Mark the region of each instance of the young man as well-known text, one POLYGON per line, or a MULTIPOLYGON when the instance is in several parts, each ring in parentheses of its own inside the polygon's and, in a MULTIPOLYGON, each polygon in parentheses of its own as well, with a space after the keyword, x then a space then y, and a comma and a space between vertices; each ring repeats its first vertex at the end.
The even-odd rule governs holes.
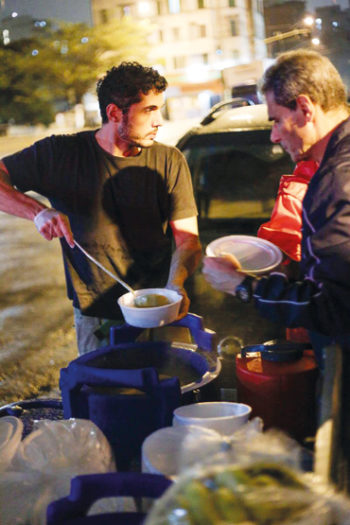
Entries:
POLYGON ((310 330, 314 348, 316 353, 332 340, 337 340, 341 345, 350 347, 350 124, 345 87, 337 71, 327 58, 307 49, 283 53, 264 74, 262 90, 265 95, 270 119, 273 123, 271 138, 272 142, 281 144, 295 162, 311 160, 321 164, 311 180, 303 202, 302 254, 301 267, 302 277, 301 281, 290 281, 283 273, 275 272, 259 280, 246 277, 220 258, 206 258, 204 262, 204 272, 208 281, 217 289, 233 294, 246 301, 254 297, 256 307, 263 316, 289 327, 302 326, 310 330))
POLYGON ((39 232, 47 239, 60 238, 64 262, 68 297, 73 301, 79 353, 89 352, 102 344, 94 334, 105 320, 118 320, 122 318, 116 299, 126 291, 89 260, 75 245, 75 240, 112 273, 117 274, 133 288, 166 287, 179 291, 183 297, 181 317, 188 312, 189 300, 183 286, 186 279, 194 270, 199 260, 201 252, 198 236, 197 213, 188 166, 182 154, 176 149, 155 142, 158 129, 162 124, 161 110, 167 82, 157 71, 134 62, 125 62, 110 70, 96 85, 102 119, 102 127, 96 131, 81 132, 74 135, 51 136, 20 152, 3 159, 0 166, 0 209, 5 212, 34 221, 39 232), (48 208, 24 192, 34 191, 48 198, 52 208, 48 208), (176 245, 175 253, 171 253, 172 238, 169 234, 169 225, 176 245))

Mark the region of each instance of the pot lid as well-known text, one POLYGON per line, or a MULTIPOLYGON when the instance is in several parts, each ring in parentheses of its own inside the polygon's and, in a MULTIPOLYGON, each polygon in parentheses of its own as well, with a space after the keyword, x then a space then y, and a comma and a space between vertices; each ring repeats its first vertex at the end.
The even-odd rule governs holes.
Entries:
POLYGON ((279 343, 277 344, 266 344, 250 345, 245 347, 241 350, 241 354, 243 358, 248 357, 250 353, 260 353, 262 359, 267 361, 278 362, 290 362, 295 361, 302 358, 304 350, 310 348, 310 343, 279 343))

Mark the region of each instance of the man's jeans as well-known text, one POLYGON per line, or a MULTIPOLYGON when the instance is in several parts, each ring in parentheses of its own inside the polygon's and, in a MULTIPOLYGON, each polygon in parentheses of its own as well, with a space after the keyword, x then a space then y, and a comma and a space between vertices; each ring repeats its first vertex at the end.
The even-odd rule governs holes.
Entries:
MULTIPOLYGON (((101 318, 87 316, 82 314, 78 308, 73 307, 76 333, 78 350, 79 355, 82 355, 98 348, 109 344, 109 337, 99 338, 94 333, 99 330, 104 323, 109 320, 101 318)), ((118 324, 117 320, 114 324, 118 324)))

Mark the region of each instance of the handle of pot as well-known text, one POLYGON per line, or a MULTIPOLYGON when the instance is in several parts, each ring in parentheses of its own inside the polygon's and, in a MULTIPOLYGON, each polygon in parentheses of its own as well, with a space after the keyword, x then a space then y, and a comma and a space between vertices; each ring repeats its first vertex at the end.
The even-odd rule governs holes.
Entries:
MULTIPOLYGON (((77 413, 81 414, 79 396, 81 390, 84 385, 95 386, 116 387, 121 387, 136 388, 145 392, 149 393, 156 389, 159 384, 159 377, 155 368, 147 368, 135 370, 110 370, 94 369, 93 371, 86 366, 78 366, 72 361, 69 366, 60 370, 59 386, 62 394, 64 418, 76 417, 77 413)), ((89 417, 87 415, 79 417, 89 417)))
MULTIPOLYGON (((78 476, 72 479, 71 486, 70 495, 50 503, 47 509, 47 525, 59 525, 65 520, 71 520, 85 517, 92 504, 99 499, 107 497, 124 496, 158 498, 173 482, 164 476, 156 474, 128 472, 116 472, 112 473, 85 475, 78 476)), ((121 520, 116 520, 115 523, 127 523, 123 519, 123 513, 120 513, 121 520)), ((136 518, 139 513, 134 513, 136 518)))
POLYGON ((61 369, 61 374, 65 377, 65 385, 72 389, 79 387, 83 385, 98 386, 102 384, 107 387, 125 387, 136 388, 147 391, 153 388, 159 384, 159 378, 157 370, 153 367, 149 367, 140 369, 126 370, 122 369, 118 370, 94 369, 71 362, 67 369, 61 369), (65 370, 66 374, 62 374, 63 370, 65 370))
MULTIPOLYGON (((214 342, 215 332, 204 328, 203 317, 190 313, 183 318, 166 326, 180 326, 188 328, 190 331, 191 335, 198 346, 202 349, 210 351, 214 350, 215 340, 214 342)), ((138 336, 142 333, 144 329, 133 327, 126 324, 121 326, 112 326, 110 329, 110 344, 113 345, 130 342, 134 342, 138 336)))
POLYGON ((204 327, 203 317, 189 312, 186 316, 179 320, 174 322, 169 326, 182 326, 188 328, 190 331, 191 335, 198 346, 200 348, 204 350, 213 351, 215 350, 215 332, 209 330, 204 327))

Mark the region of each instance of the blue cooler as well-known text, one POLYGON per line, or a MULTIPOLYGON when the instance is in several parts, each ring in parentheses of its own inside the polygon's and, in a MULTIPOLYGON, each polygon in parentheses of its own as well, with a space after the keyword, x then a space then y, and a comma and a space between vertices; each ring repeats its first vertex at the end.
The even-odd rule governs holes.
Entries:
MULTIPOLYGON (((199 384, 205 374, 210 374, 210 364, 201 354, 178 343, 155 341, 137 342, 136 339, 143 330, 126 325, 111 328, 111 344, 79 357, 62 370, 60 376, 60 385, 65 418, 73 417, 90 419, 103 431, 112 446, 119 471, 129 470, 133 460, 140 459, 142 441, 150 434, 158 429, 172 424, 173 410, 184 403, 182 388, 184 383, 199 384)), ((189 329, 196 344, 208 353, 214 346, 214 333, 204 329, 202 319, 189 313, 185 318, 172 324, 172 326, 183 326, 189 329)))

